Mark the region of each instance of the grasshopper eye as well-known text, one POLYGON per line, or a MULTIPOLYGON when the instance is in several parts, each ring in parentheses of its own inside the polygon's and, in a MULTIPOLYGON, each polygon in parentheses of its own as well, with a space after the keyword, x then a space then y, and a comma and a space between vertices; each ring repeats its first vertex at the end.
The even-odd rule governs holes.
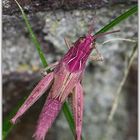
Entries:
POLYGON ((80 37, 79 40, 81 44, 85 39, 85 37, 80 37))
POLYGON ((79 43, 83 43, 85 41, 85 37, 80 37, 74 44, 75 46, 81 44, 79 43))

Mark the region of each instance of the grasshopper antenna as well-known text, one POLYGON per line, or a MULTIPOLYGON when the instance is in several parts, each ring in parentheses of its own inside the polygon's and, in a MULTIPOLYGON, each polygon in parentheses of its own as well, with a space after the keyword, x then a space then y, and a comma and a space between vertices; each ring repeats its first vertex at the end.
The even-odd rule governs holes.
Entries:
POLYGON ((97 20, 96 9, 97 9, 96 6, 96 0, 94 6, 95 4, 95 14, 93 18, 89 27, 88 34, 89 35, 90 35, 94 32, 95 32, 96 18, 97 20))
POLYGON ((103 36, 114 33, 119 32, 120 32, 120 30, 116 30, 114 31, 103 33, 98 34, 93 36, 94 39, 96 39, 103 36))
POLYGON ((91 35, 92 33, 93 31, 94 33, 95 25, 95 18, 93 19, 88 31, 88 35, 91 35))

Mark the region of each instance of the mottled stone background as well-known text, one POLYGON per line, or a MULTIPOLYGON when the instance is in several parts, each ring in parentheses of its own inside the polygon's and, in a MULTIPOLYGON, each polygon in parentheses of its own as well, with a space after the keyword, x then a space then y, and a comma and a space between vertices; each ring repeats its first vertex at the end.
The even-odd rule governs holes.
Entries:
MULTIPOLYGON (((125 66, 135 44, 129 42, 117 41, 103 45, 101 44, 105 41, 114 38, 123 38, 132 39, 137 41, 138 18, 137 14, 135 14, 111 30, 121 29, 121 32, 109 35, 100 39, 98 39, 96 43, 97 47, 104 57, 104 62, 88 62, 86 71, 84 76, 83 83, 85 94, 85 98, 83 130, 86 140, 137 140, 137 62, 137 57, 135 60, 130 70, 130 72, 120 97, 119 100, 119 104, 112 122, 107 124, 107 118, 116 92, 120 82, 123 78, 125 66)), ((42 48, 49 63, 59 60, 67 50, 66 46, 64 42, 64 37, 66 36, 73 42, 87 32, 89 26, 94 18, 95 23, 94 26, 95 32, 119 15, 138 2, 134 0, 116 0, 112 1, 104 0, 98 2, 89 0, 71 1, 66 0, 60 1, 56 0, 52 1, 37 0, 23 1, 20 0, 21 4, 24 8, 27 14, 36 35, 41 44, 42 48)), ((40 70, 42 66, 34 46, 31 41, 20 12, 13 0, 3 0, 3 32, 2 55, 3 90, 3 117, 5 117, 17 104, 19 100, 23 99, 25 95, 28 95, 36 84, 41 78, 40 70)), ((21 119, 21 120, 12 130, 10 134, 7 138, 7 140, 31 140, 33 132, 34 132, 37 119, 43 105, 46 95, 44 95, 21 119)), ((64 116, 62 112, 60 114, 47 135, 46 140, 70 140, 74 139, 64 116)))

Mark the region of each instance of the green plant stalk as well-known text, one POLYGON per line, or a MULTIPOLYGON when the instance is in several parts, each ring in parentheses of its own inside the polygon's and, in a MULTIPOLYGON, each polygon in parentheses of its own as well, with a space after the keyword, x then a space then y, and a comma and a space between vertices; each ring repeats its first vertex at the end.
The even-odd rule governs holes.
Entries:
MULTIPOLYGON (((42 63, 44 67, 47 67, 48 65, 43 52, 42 51, 39 43, 36 37, 33 32, 30 24, 22 8, 16 0, 15 0, 22 13, 23 18, 25 22, 29 32, 32 40, 37 50, 42 63)), ((138 11, 138 10, 137 6, 135 6, 133 7, 126 12, 125 12, 111 22, 105 26, 99 31, 96 34, 107 31, 118 24, 119 23, 130 16, 138 11)), ((13 110, 8 117, 4 118, 3 125, 3 139, 5 139, 8 135, 13 126, 9 121, 10 117, 11 119, 11 114, 15 114, 12 112, 16 112, 18 109, 20 105, 21 106, 23 102, 24 101, 20 101, 18 104, 18 107, 17 107, 14 109, 13 110)), ((75 131, 73 116, 72 118, 72 113, 71 113, 67 102, 65 102, 63 106, 63 111, 67 120, 69 124, 70 130, 71 128, 73 135, 75 131)), ((84 140, 84 138, 81 139, 84 140)))
POLYGON ((14 125, 11 124, 9 120, 12 118, 19 108, 26 98, 25 96, 21 101, 20 99, 20 101, 16 107, 10 112, 8 116, 4 118, 4 123, 2 125, 3 129, 2 134, 2 139, 5 140, 8 135, 12 129, 13 127, 14 129, 14 125))
POLYGON ((25 13, 19 3, 15 0, 15 1, 19 8, 22 14, 22 16, 24 20, 28 30, 33 43, 34 43, 35 46, 37 50, 41 61, 44 67, 47 67, 48 65, 48 64, 44 55, 44 54, 41 49, 40 42, 39 44, 38 40, 33 31, 27 17, 25 13))
POLYGON ((67 102, 65 102, 63 106, 63 112, 68 122, 69 122, 70 119, 71 121, 71 123, 69 123, 69 126, 74 136, 75 132, 73 131, 75 130, 73 117, 67 102))

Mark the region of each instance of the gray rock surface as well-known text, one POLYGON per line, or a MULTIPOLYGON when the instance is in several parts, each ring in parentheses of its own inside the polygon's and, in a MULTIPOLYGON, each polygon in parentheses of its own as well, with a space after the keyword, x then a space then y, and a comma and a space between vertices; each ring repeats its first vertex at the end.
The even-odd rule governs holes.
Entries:
MULTIPOLYGON (((47 1, 41 0, 33 0, 35 1, 29 0, 18 0, 18 1, 24 8, 27 13, 33 13, 43 11, 41 12, 53 10, 54 11, 60 9, 62 9, 66 11, 68 10, 81 9, 91 9, 105 7, 109 7, 122 4, 129 5, 135 4, 139 1, 137 0, 45 0, 47 1)), ((19 10, 16 5, 14 1, 15 0, 2 0, 3 8, 3 13, 5 14, 12 15, 18 12, 19 12, 19 10)))
MULTIPOLYGON (((86 71, 84 77, 83 81, 83 85, 85 92, 85 96, 84 103, 85 101, 84 112, 83 133, 85 136, 86 140, 125 140, 129 122, 128 110, 126 108, 126 98, 128 93, 127 88, 123 90, 119 100, 119 105, 114 118, 113 122, 110 124, 107 123, 107 119, 116 91, 121 80, 122 79, 125 66, 127 64, 127 60, 133 48, 134 44, 129 42, 117 41, 112 42, 105 45, 101 45, 105 41, 114 38, 127 38, 137 40, 137 14, 134 15, 111 30, 121 29, 121 32, 114 34, 109 35, 105 37, 98 39, 96 43, 98 49, 104 57, 104 62, 88 62, 86 71)), ((32 27, 36 34, 46 55, 46 57, 49 63, 60 59, 61 57, 67 50, 66 46, 64 42, 64 37, 67 36, 72 42, 76 41, 79 37, 84 35, 88 30, 88 28, 92 20, 96 21, 94 25, 95 32, 97 31, 113 19, 130 7, 121 5, 116 7, 104 8, 98 9, 96 12, 96 19, 94 10, 80 10, 66 11, 58 10, 54 12, 37 12, 33 14, 29 14, 28 16, 31 22, 32 27)), ((2 69, 4 75, 10 74, 12 72, 27 72, 31 74, 35 71, 39 71, 41 67, 40 61, 37 53, 30 39, 26 28, 21 16, 17 15, 12 15, 5 14, 3 17, 3 46, 2 51, 3 65, 2 69)), ((62 113, 61 113, 56 122, 54 126, 50 131, 51 135, 57 134, 53 137, 49 140, 69 140, 74 139, 70 131, 67 123, 62 113)), ((20 132, 18 126, 12 133, 11 135, 14 140, 19 140, 30 139, 31 134, 28 135, 29 132, 21 133, 20 132), (15 133, 19 132, 18 134, 15 133)), ((31 127, 31 133, 35 126, 30 125, 28 124, 25 128, 31 127)), ((136 140, 137 138, 135 135, 134 138, 127 138, 127 140, 136 140)), ((31 117, 31 116, 27 114, 26 118, 31 117)), ((29 120, 23 122, 29 123, 29 120)), ((9 136, 8 140, 11 140, 11 137, 9 136)), ((30 128, 26 130, 30 131, 30 128)), ((137 64, 137 61, 134 62, 137 64)))

